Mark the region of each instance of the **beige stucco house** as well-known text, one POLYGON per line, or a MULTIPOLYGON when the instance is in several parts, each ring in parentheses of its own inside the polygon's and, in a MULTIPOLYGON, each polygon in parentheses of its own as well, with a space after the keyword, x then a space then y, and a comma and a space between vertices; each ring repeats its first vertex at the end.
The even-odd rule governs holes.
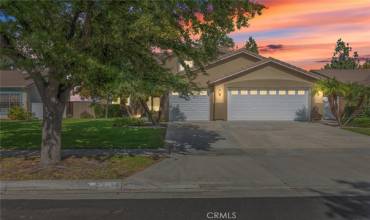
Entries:
MULTIPOLYGON (((32 113, 33 117, 41 119, 43 118, 43 103, 35 84, 26 74, 16 70, 0 70, 0 119, 8 119, 8 113, 11 108, 16 106, 21 107, 25 110, 32 113)), ((71 95, 70 100, 67 104, 65 112, 64 117, 80 118, 81 114, 86 112, 94 116, 94 112, 91 106, 91 100, 87 99, 83 99, 77 95, 71 95)))
MULTIPOLYGON (((169 119, 173 121, 196 120, 286 120, 290 121, 295 120, 310 120, 314 109, 315 114, 323 114, 323 98, 320 94, 313 96, 311 91, 315 81, 323 77, 317 73, 309 72, 297 67, 276 59, 268 58, 255 54, 244 49, 240 49, 223 55, 216 60, 205 67, 207 74, 202 74, 200 70, 194 69, 199 74, 195 81, 202 90, 193 95, 188 99, 183 98, 176 92, 172 92, 169 96, 169 119)), ((180 73, 183 68, 178 64, 175 58, 168 61, 172 71, 180 73)))

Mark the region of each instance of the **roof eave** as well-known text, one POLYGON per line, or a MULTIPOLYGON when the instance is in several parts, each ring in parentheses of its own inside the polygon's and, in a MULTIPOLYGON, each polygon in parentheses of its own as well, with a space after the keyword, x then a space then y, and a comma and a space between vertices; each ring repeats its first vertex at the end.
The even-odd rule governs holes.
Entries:
POLYGON ((289 65, 283 64, 285 63, 278 62, 274 59, 269 58, 263 61, 260 61, 260 63, 256 63, 256 65, 248 67, 248 68, 242 70, 225 77, 215 80, 209 83, 209 85, 213 85, 218 84, 223 82, 228 81, 232 79, 237 78, 247 72, 252 71, 257 68, 267 64, 269 63, 273 63, 278 65, 283 66, 286 68, 293 70, 293 71, 301 73, 307 77, 313 78, 313 79, 317 80, 322 79, 318 76, 315 76, 304 70, 296 69, 298 68, 293 68, 289 65))

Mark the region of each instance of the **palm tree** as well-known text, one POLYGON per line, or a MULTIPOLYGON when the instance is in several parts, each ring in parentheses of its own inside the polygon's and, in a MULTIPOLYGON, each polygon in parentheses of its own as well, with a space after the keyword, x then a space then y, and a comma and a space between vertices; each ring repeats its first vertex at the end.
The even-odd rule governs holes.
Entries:
POLYGON ((343 112, 340 111, 339 106, 339 98, 342 97, 345 91, 343 84, 338 81, 334 78, 330 78, 332 79, 321 80, 317 81, 313 89, 313 95, 319 94, 321 91, 323 95, 327 97, 329 102, 331 112, 340 126, 342 125, 342 121, 341 121, 343 112))
POLYGON ((340 126, 348 124, 356 115, 355 113, 360 112, 364 109, 364 105, 368 105, 370 102, 370 87, 363 86, 356 83, 344 83, 340 82, 334 78, 323 80, 317 81, 313 89, 313 95, 317 94, 321 91, 328 99, 329 103, 331 112, 340 126), (345 102, 345 108, 340 108, 339 103, 341 97, 345 102))

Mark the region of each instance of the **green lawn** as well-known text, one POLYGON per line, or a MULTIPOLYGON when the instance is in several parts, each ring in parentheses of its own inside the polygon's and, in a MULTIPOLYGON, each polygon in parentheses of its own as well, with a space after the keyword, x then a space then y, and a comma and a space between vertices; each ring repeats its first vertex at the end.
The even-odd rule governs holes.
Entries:
MULTIPOLYGON (((158 148, 163 146, 164 142, 165 128, 139 128, 117 127, 112 127, 113 119, 78 119, 68 119, 63 121, 62 140, 62 144, 63 148, 77 149, 86 148, 121 148, 158 148)), ((41 121, 4 121, 4 120, 0 122, 0 146, 4 149, 39 149, 41 141, 41 121)))
POLYGON ((354 127, 352 128, 344 128, 344 129, 354 132, 363 134, 368 135, 370 136, 370 128, 360 127, 354 127))

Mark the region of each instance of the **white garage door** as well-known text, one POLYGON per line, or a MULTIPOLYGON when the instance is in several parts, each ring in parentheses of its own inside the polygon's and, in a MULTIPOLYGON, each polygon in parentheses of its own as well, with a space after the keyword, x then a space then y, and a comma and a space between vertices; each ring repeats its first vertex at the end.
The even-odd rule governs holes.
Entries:
POLYGON ((170 121, 190 121, 205 120, 209 120, 210 116, 210 108, 209 97, 206 91, 201 91, 196 95, 190 96, 189 101, 181 97, 176 93, 171 93, 169 99, 169 117, 170 121))
POLYGON ((308 119, 308 105, 309 97, 308 90, 302 89, 267 89, 269 90, 261 89, 228 89, 228 120, 296 120, 303 121, 308 119))

